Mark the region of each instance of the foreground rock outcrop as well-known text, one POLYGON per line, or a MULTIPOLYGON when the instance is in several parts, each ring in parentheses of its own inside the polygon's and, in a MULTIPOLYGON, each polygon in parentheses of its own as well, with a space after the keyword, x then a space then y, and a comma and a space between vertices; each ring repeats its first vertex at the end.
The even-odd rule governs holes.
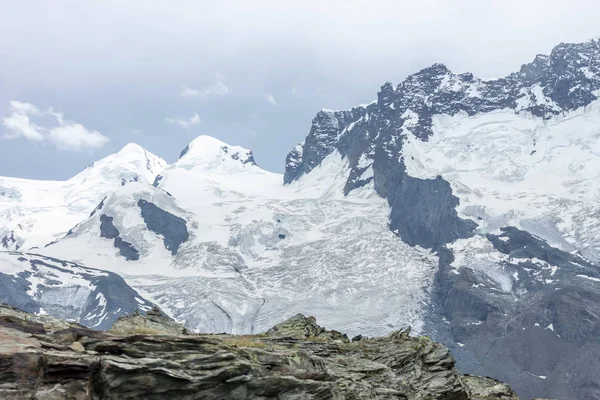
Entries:
POLYGON ((182 335, 187 334, 187 329, 182 325, 177 323, 161 311, 158 307, 154 307, 143 315, 136 311, 132 315, 120 317, 114 324, 108 332, 112 334, 122 335, 135 334, 151 334, 174 335, 182 335))
POLYGON ((153 334, 134 334, 120 335, 89 330, 80 326, 58 323, 54 320, 40 321, 14 309, 0 305, 0 399, 71 400, 100 399, 392 399, 443 399, 452 400, 485 399, 518 399, 507 385, 493 379, 461 375, 454 368, 454 361, 447 348, 424 337, 409 337, 408 332, 397 332, 385 338, 355 338, 351 343, 345 335, 319 327, 314 319, 298 315, 273 328, 266 334, 246 336, 221 335, 171 334, 178 326, 153 312, 148 317, 132 316, 133 320, 121 322, 121 328, 134 329, 147 324, 140 319, 151 318, 153 334))

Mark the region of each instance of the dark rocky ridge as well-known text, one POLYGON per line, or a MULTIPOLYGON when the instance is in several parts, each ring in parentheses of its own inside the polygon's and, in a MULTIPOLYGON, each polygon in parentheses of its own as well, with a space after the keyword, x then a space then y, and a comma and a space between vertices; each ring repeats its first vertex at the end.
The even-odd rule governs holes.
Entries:
POLYGON ((453 260, 452 251, 440 250, 440 268, 437 275, 437 290, 433 297, 437 304, 436 311, 443 315, 450 324, 432 323, 429 329, 433 336, 448 344, 456 355, 461 371, 486 374, 508 382, 524 397, 543 396, 562 399, 600 399, 600 289, 600 285, 592 279, 600 279, 600 268, 579 256, 551 247, 544 241, 514 227, 507 227, 498 235, 487 235, 494 248, 509 257, 499 264, 503 270, 516 278, 508 291, 477 269, 463 268, 457 271, 450 265, 453 260), (464 347, 450 344, 461 343, 464 347))
POLYGON ((97 206, 92 211, 89 216, 90 219, 92 217, 99 211, 103 209, 107 196, 105 196, 97 206))
POLYGON ((189 150, 189 143, 181 152, 179 158, 181 158, 187 154, 189 150))
POLYGON ((600 40, 576 44, 561 44, 555 47, 549 56, 538 55, 533 62, 523 65, 519 71, 497 80, 483 81, 468 73, 454 74, 441 64, 435 64, 408 77, 395 88, 389 82, 382 86, 376 101, 368 105, 340 111, 321 110, 313 120, 311 129, 303 144, 298 146, 287 156, 284 183, 289 183, 308 173, 336 150, 349 161, 350 173, 345 189, 347 193, 373 180, 378 194, 387 199, 392 209, 391 229, 409 243, 436 249, 456 239, 471 235, 476 223, 459 219, 452 206, 456 201, 441 177, 432 182, 407 176, 402 155, 402 144, 409 130, 419 140, 427 140, 432 133, 432 116, 439 114, 455 115, 461 111, 471 115, 509 108, 518 113, 527 112, 544 119, 587 105, 596 98, 595 91, 600 90, 600 40), (555 104, 549 104, 536 97, 537 88, 555 104), (371 165, 373 169, 373 178, 361 179, 361 175, 371 165), (419 199, 408 196, 416 190, 420 193, 419 199), (406 212, 414 213, 410 219, 405 219, 406 212), (425 201, 417 206, 415 200, 425 201))
POLYGON ((140 199, 137 204, 141 211, 141 215, 149 230, 157 234, 162 236, 165 248, 175 255, 181 245, 189 239, 189 234, 187 228, 187 222, 183 219, 172 214, 160 208, 154 204, 145 200, 140 199))
POLYGON ((518 113, 528 112, 543 119, 588 105, 597 98, 594 92, 600 89, 600 41, 592 41, 576 44, 560 44, 553 49, 550 55, 538 55, 533 62, 523 65, 519 71, 499 79, 486 81, 476 78, 470 73, 454 74, 442 64, 435 64, 408 77, 395 88, 389 82, 382 86, 376 102, 348 110, 333 111, 321 110, 313 121, 311 131, 302 146, 289 154, 284 181, 288 183, 309 172, 334 150, 338 149, 342 155, 350 156, 353 149, 344 148, 345 136, 365 136, 369 130, 371 137, 377 137, 378 141, 368 140, 370 147, 384 147, 388 145, 401 146, 401 142, 393 143, 392 139, 402 132, 406 118, 402 116, 408 109, 418 115, 418 123, 410 129, 420 140, 426 140, 431 134, 431 116, 438 114, 454 115, 462 111, 470 115, 508 108, 518 113), (530 89, 538 84, 544 95, 556 103, 556 107, 541 102, 530 89), (519 105, 519 100, 531 100, 524 105, 519 105))
POLYGON ((100 225, 100 237, 110 239, 114 239, 113 243, 115 248, 119 249, 120 254, 128 261, 135 260, 139 260, 139 251, 130 243, 122 239, 119 231, 112 222, 114 218, 103 214, 100 217, 101 224, 100 225))
POLYGON ((454 368, 454 361, 447 348, 424 337, 412 338, 405 332, 397 332, 385 338, 365 339, 351 343, 339 333, 330 332, 318 326, 313 319, 298 315, 262 335, 246 336, 218 335, 166 335, 159 331, 152 334, 117 335, 89 330, 50 319, 32 320, 24 313, 0 305, 0 397, 4 399, 70 400, 103 399, 311 399, 428 399, 449 400, 518 399, 509 387, 492 379, 458 374, 454 368))

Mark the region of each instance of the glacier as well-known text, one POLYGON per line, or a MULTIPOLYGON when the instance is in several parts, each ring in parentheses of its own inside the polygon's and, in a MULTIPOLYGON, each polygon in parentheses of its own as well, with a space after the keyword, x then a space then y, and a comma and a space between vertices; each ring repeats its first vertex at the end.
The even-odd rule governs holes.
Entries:
POLYGON ((66 237, 44 249, 44 254, 119 273, 134 288, 191 329, 206 332, 258 333, 263 331, 282 319, 300 312, 313 314, 333 328, 343 329, 351 334, 376 335, 410 326, 417 332, 422 332, 424 311, 438 261, 430 250, 412 247, 398 240, 388 228, 388 205, 369 187, 344 197, 342 188, 349 171, 340 155, 334 153, 312 173, 294 184, 283 186, 281 175, 265 171, 253 163, 249 150, 229 146, 213 138, 204 136, 193 140, 177 162, 163 170, 155 186, 134 182, 120 188, 107 198, 93 216, 81 223, 66 237), (139 201, 151 203, 168 215, 185 221, 189 236, 174 255, 165 246, 165 236, 150 231, 140 212, 139 201), (110 216, 123 238, 140 252, 140 259, 132 261, 121 257, 111 241, 99 236, 102 215, 110 216), (80 252, 82 248, 94 249, 93 252, 80 252), (350 309, 354 318, 348 320, 350 309))

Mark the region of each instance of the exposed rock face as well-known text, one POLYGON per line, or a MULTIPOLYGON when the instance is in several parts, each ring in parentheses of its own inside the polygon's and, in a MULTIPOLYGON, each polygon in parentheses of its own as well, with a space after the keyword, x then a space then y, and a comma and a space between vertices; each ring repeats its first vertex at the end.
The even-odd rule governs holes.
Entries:
POLYGON ((459 375, 454 368, 454 361, 447 348, 424 337, 412 338, 402 331, 385 338, 365 339, 353 344, 336 339, 340 333, 331 333, 318 326, 313 319, 299 315, 270 330, 286 336, 259 335, 251 336, 212 335, 130 335, 120 336, 80 328, 38 323, 12 315, 4 316, 0 307, 0 397, 4 399, 70 400, 101 399, 332 399, 445 399, 449 400, 488 399, 517 399, 509 387, 493 379, 459 375))
POLYGON ((488 234, 486 238, 494 249, 507 256, 498 262, 500 268, 515 279, 503 284, 492 281, 480 268, 495 268, 483 256, 470 268, 456 269, 451 265, 454 259, 451 252, 446 250, 440 252, 439 291, 438 295, 439 309, 450 324, 442 323, 432 330, 437 331, 436 340, 446 340, 442 332, 449 327, 453 338, 464 347, 452 347, 462 371, 487 374, 510 382, 522 397, 544 396, 551 398, 600 398, 600 291, 597 284, 600 280, 600 269, 582 257, 558 249, 526 232, 513 227, 505 227, 498 235, 488 234), (565 382, 564 376, 571 377, 565 382))
MULTIPOLYGON (((439 269, 431 300, 434 306, 426 332, 452 347, 461 370, 494 376, 510 383, 524 397, 541 396, 568 398, 600 398, 599 334, 600 268, 596 245, 587 246, 587 260, 574 251, 580 243, 593 242, 580 232, 595 237, 596 204, 589 205, 574 194, 579 203, 570 203, 554 191, 539 195, 567 208, 587 211, 543 216, 551 221, 547 230, 538 214, 529 221, 511 221, 512 216, 528 214, 514 197, 507 211, 487 214, 493 195, 487 197, 473 181, 484 176, 484 164, 501 167, 501 161, 512 162, 507 158, 473 157, 473 148, 498 150, 496 131, 506 129, 509 140, 516 139, 525 131, 511 122, 530 119, 541 125, 587 110, 596 119, 600 78, 600 40, 557 45, 549 55, 541 55, 508 76, 493 80, 478 79, 469 73, 455 74, 441 64, 435 64, 409 76, 397 86, 387 83, 382 86, 374 102, 347 110, 322 110, 315 116, 309 135, 287 156, 284 183, 288 184, 309 173, 337 152, 349 169, 345 194, 371 183, 390 206, 389 228, 406 243, 434 250, 439 258, 439 269), (466 140, 456 147, 443 147, 439 133, 442 125, 445 134, 451 136, 463 129, 470 134, 480 129, 490 132, 487 143, 466 140), (457 164, 441 163, 444 167, 429 169, 423 165, 433 162, 440 153, 448 159, 465 161, 457 164), (560 230, 569 220, 585 228, 571 232, 560 230), (470 212, 460 208, 459 198, 477 203, 470 212), (549 240, 555 247, 531 234, 507 225, 517 225, 549 240), (458 119, 477 120, 477 127, 455 123, 458 119), (501 115, 506 124, 490 125, 494 114, 501 115), (459 179, 464 170, 476 177, 469 181, 459 179), (428 153, 437 146, 444 148, 429 158, 428 153), (447 119, 447 127, 438 120, 447 119), (457 241, 464 244, 456 249, 457 241)), ((512 185, 519 180, 518 174, 506 176, 506 180, 484 178, 491 189, 512 185)), ((532 138, 531 157, 550 154, 538 144, 552 135, 544 134, 532 138)), ((561 131, 560 138, 569 141, 571 131, 585 130, 578 126, 561 131)), ((573 180, 565 179, 561 181, 568 192, 573 180)), ((526 145, 515 142, 515 147, 522 150, 526 145)))
POLYGON ((321 110, 313 120, 311 130, 303 143, 288 154, 284 182, 289 183, 310 172, 336 150, 347 160, 351 171, 345 188, 346 193, 373 181, 377 192, 388 200, 391 207, 390 228, 408 243, 436 249, 458 238, 471 236, 477 224, 459 218, 454 209, 457 203, 447 183, 440 176, 434 180, 415 179, 407 174, 402 149, 410 133, 418 140, 427 141, 433 133, 433 116, 442 114, 452 116, 463 112, 470 116, 510 108, 516 113, 529 113, 544 119, 585 106, 597 99, 596 92, 600 87, 600 58, 595 56, 600 50, 600 40, 576 44, 561 44, 555 47, 549 56, 539 54, 533 62, 522 66, 520 70, 503 78, 488 81, 476 78, 471 73, 455 74, 441 64, 435 64, 408 77, 395 88, 390 82, 382 86, 376 101, 368 105, 355 107, 349 110, 321 110))
POLYGON ((385 180, 391 206, 390 223, 390 229, 396 233, 407 243, 414 246, 419 245, 423 247, 436 249, 459 238, 471 237, 477 223, 465 219, 459 218, 455 209, 458 204, 458 199, 453 195, 449 184, 439 176, 435 179, 419 179, 411 177, 399 171, 396 175, 389 170, 383 174, 385 180))
POLYGON ((158 307, 154 308, 146 312, 146 315, 141 315, 137 312, 131 315, 120 317, 115 323, 109 331, 110 333, 123 335, 124 334, 154 334, 177 335, 182 335, 187 333, 187 329, 182 325, 177 323, 161 311, 158 307))
POLYGON ((7 249, 10 248, 14 245, 17 250, 20 247, 15 243, 17 242, 14 236, 14 232, 11 232, 10 235, 5 235, 0 241, 1 242, 3 247, 7 249))
POLYGON ((120 253, 125 259, 130 260, 139 260, 139 253, 137 249, 130 243, 126 241, 121 238, 119 230, 114 226, 113 221, 113 217, 102 214, 100 217, 101 224, 100 227, 100 236, 104 238, 110 239, 114 239, 114 247, 118 249, 120 253))
POLYGON ((189 234, 187 228, 187 224, 185 220, 181 218, 171 214, 152 203, 142 199, 138 200, 138 206, 141 210, 141 214, 149 230, 163 237, 165 248, 175 255, 181 245, 189 239, 189 234))
POLYGON ((316 338, 343 342, 348 344, 349 340, 346 335, 334 330, 327 330, 317 325, 315 317, 310 317, 306 318, 303 314, 298 314, 275 326, 267 331, 267 335, 282 337, 307 338, 316 338))

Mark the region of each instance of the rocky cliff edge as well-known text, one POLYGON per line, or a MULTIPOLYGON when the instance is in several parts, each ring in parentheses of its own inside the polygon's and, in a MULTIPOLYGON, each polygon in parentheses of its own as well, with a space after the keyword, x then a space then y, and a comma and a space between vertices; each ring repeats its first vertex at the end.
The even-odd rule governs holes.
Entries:
POLYGON ((507 385, 490 378, 462 375, 455 370, 453 358, 447 348, 424 337, 410 337, 408 331, 396 332, 387 337, 369 338, 358 336, 350 340, 344 334, 319 327, 315 319, 298 314, 260 335, 190 334, 158 310, 150 311, 147 316, 135 315, 120 318, 110 332, 99 332, 51 318, 31 315, 9 306, 0 305, 0 399, 70 400, 107 399, 409 399, 467 400, 472 399, 518 399, 507 385))

